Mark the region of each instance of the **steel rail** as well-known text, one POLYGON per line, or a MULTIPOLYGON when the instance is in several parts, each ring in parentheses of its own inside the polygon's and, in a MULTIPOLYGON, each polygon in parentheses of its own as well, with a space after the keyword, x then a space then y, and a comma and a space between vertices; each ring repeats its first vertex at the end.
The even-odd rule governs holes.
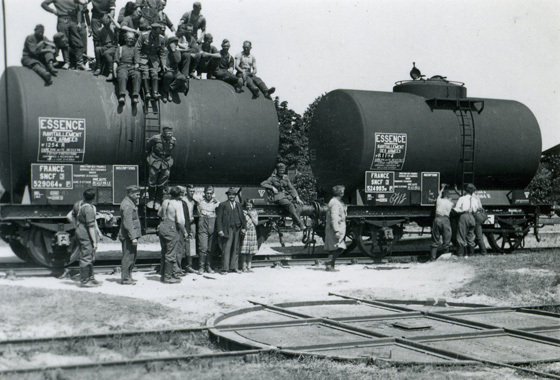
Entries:
POLYGON ((104 361, 85 363, 80 363, 63 365, 20 368, 5 370, 0 370, 0 378, 11 375, 17 375, 27 373, 41 372, 59 370, 78 370, 94 368, 111 367, 118 367, 145 366, 152 363, 162 362, 167 363, 171 362, 184 363, 207 361, 230 361, 233 359, 240 359, 248 362, 253 361, 255 357, 259 357, 263 354, 273 352, 273 350, 267 349, 256 349, 252 350, 246 350, 231 352, 224 352, 209 354, 185 355, 157 357, 153 357, 138 359, 121 360, 111 361, 104 361))

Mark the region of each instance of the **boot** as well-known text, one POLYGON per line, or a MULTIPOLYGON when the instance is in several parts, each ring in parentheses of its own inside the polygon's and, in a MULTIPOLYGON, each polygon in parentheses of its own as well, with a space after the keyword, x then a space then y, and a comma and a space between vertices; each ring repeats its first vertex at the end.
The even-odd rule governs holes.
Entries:
POLYGON ((162 282, 168 284, 174 284, 179 283, 182 281, 180 279, 174 278, 172 277, 173 269, 173 263, 169 262, 165 262, 163 267, 162 282))
POLYGON ((437 258, 437 254, 438 250, 437 247, 435 248, 431 248, 430 261, 435 261, 437 258))
MULTIPOLYGON (((80 267, 80 282, 82 286, 88 283, 89 283, 89 267, 80 267)), ((91 287, 94 284, 90 284, 91 287)))
POLYGON ((465 252, 465 247, 464 247, 460 245, 458 245, 457 248, 457 252, 456 252, 458 257, 463 257, 465 252))
POLYGON ((192 256, 187 256, 187 265, 185 269, 188 273, 193 273, 198 274, 198 273, 192 266, 192 256))
POLYGON ((476 247, 472 246, 469 245, 467 248, 468 254, 469 256, 473 256, 474 254, 474 248, 476 247))
POLYGON ((54 68, 53 63, 53 61, 49 61, 47 65, 47 69, 50 74, 55 77, 57 76, 58 71, 54 68))
POLYGON ((162 95, 161 98, 161 99, 163 103, 167 103, 168 101, 168 97, 169 93, 162 92, 164 93, 160 94, 162 95))
POLYGON ((52 84, 52 77, 50 73, 43 67, 39 64, 35 64, 32 68, 44 81, 46 86, 48 86, 52 84))
POLYGON ((199 274, 202 274, 206 265, 206 254, 202 253, 199 253, 199 260, 198 258, 199 266, 199 271, 198 269, 199 274))
POLYGON ((95 285, 97 285, 95 286, 101 285, 101 281, 96 280, 94 276, 94 270, 93 265, 89 265, 89 281, 95 285))
POLYGON ((152 81, 152 98, 156 100, 160 98, 160 95, 158 91, 158 83, 159 83, 157 78, 153 78, 152 81))
POLYGON ((148 79, 142 79, 144 91, 146 101, 151 99, 151 96, 150 83, 148 79))

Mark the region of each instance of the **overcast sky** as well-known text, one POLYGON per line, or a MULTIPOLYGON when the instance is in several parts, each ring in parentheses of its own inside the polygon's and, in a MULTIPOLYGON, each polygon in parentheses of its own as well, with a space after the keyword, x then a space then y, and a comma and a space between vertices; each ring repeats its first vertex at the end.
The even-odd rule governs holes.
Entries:
MULTIPOLYGON (((257 58, 259 75, 268 85, 277 87, 277 95, 300 114, 319 95, 339 88, 384 91, 391 91, 395 81, 408 79, 413 60, 427 77, 438 74, 466 84, 469 96, 517 100, 528 106, 534 113, 541 127, 543 138, 543 150, 560 143, 560 0, 371 0, 363 1, 341 0, 206 0, 202 2, 202 13, 206 16, 208 29, 218 47, 224 37, 232 42, 231 54, 239 53, 243 40, 253 41, 253 53, 257 58)), ((56 17, 40 8, 41 0, 5 0, 7 17, 8 65, 19 65, 25 35, 32 34, 35 23, 43 23, 50 38, 56 31, 56 17)), ((166 12, 176 26, 183 13, 192 9, 192 1, 169 0, 166 12)), ((117 0, 117 10, 124 6, 126 0, 117 0)), ((5 67, 2 54, 1 71, 5 67)))

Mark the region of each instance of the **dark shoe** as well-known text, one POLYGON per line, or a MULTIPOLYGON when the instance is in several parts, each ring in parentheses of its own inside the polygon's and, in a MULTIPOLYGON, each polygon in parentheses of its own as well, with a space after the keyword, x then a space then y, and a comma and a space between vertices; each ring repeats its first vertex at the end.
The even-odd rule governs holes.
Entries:
POLYGON ((136 104, 139 103, 139 96, 137 95, 133 95, 132 98, 132 103, 136 104))
POLYGON ((121 95, 118 100, 121 105, 124 105, 126 103, 126 99, 125 95, 121 95))
POLYGON ((106 79, 107 83, 108 82, 114 81, 112 80, 114 79, 112 74, 109 74, 107 78, 106 79))
POLYGON ((90 281, 86 281, 88 282, 82 282, 80 283, 80 287, 87 288, 92 288, 98 286, 94 284, 90 281))
POLYGON ((329 264, 327 264, 326 267, 326 271, 334 272, 337 271, 333 265, 329 264))
POLYGON ((257 89, 257 91, 253 91, 253 95, 252 98, 255 99, 259 98, 260 94, 258 91, 257 89))
POLYGON ((181 283, 181 279, 172 277, 168 279, 164 279, 162 282, 166 284, 174 284, 181 283))
POLYGON ((226 275, 229 273, 226 271, 220 271, 219 274, 222 275, 226 275))
POLYGON ((101 69, 96 69, 93 73, 94 76, 99 76, 101 73, 101 69))
POLYGON ((197 271, 189 265, 190 266, 188 266, 185 268, 186 272, 196 274, 198 274, 198 271, 197 271))
POLYGON ((276 89, 274 88, 276 87, 272 87, 268 89, 267 93, 269 96, 274 93, 276 89))
POLYGON ((99 281, 92 277, 93 278, 90 278, 89 282, 93 283, 93 285, 98 286, 100 286, 102 283, 102 281, 99 281))
POLYGON ((436 248, 431 248, 430 261, 435 261, 437 258, 437 253, 438 249, 436 248))
POLYGON ((235 88, 236 93, 242 93, 243 92, 242 88, 236 87, 235 88))
POLYGON ((56 77, 58 72, 54 67, 52 61, 48 63, 47 68, 48 72, 53 76, 56 77))
POLYGON ((126 279, 121 281, 121 285, 134 285, 137 283, 130 279, 126 279))
POLYGON ((214 274, 215 272, 211 267, 207 267, 205 272, 210 274, 214 274))

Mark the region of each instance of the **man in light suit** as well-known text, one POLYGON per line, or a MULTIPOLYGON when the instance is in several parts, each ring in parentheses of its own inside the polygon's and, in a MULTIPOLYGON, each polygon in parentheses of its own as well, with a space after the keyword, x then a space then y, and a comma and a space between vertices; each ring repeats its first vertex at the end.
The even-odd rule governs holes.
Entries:
POLYGON ((246 228, 246 221, 240 204, 234 200, 237 194, 233 188, 229 188, 227 193, 228 200, 221 203, 217 209, 216 229, 220 240, 220 245, 222 252, 222 274, 226 274, 230 271, 238 273, 243 273, 239 270, 238 259, 239 250, 240 248, 241 236, 245 234, 246 228))

